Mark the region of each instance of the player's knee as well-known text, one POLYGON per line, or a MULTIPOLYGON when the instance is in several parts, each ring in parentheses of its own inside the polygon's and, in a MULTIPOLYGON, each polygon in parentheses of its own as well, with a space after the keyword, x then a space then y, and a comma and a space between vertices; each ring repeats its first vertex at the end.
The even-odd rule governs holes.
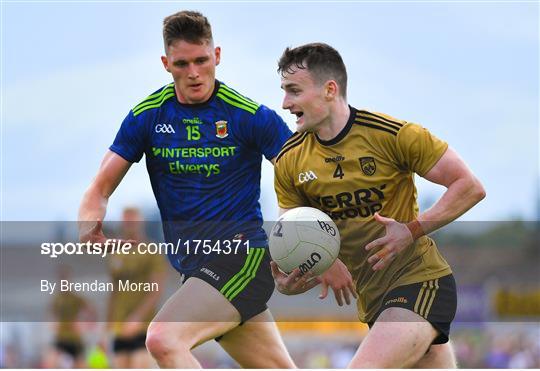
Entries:
POLYGON ((183 345, 181 340, 171 330, 168 323, 152 322, 147 331, 146 341, 145 343, 147 349, 156 360, 163 360, 169 357, 174 353, 183 351, 185 348, 183 345))
POLYGON ((147 330, 147 334, 145 344, 147 349, 150 353, 155 359, 159 359, 165 356, 170 348, 170 339, 168 339, 167 333, 163 330, 163 325, 158 323, 152 323, 147 330))

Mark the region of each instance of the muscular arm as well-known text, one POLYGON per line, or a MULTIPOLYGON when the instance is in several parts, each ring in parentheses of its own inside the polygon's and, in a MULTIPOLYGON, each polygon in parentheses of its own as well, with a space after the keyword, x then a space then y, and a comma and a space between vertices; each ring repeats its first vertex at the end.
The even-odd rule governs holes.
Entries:
POLYGON ((470 209, 485 197, 486 193, 481 183, 474 175, 464 162, 454 150, 448 148, 436 165, 423 177, 431 182, 445 186, 447 189, 440 199, 429 209, 424 212, 417 218, 421 225, 424 232, 427 234, 436 230, 456 219, 470 209))
POLYGON ((422 231, 410 226, 414 226, 415 221, 406 224, 395 221, 394 219, 375 214, 375 220, 384 225, 386 230, 386 235, 372 242, 365 246, 366 250, 381 248, 368 258, 368 263, 372 264, 374 270, 380 270, 392 261, 398 253, 412 244, 420 235, 432 232, 451 222, 463 214, 485 197, 485 191, 480 182, 473 174, 461 158, 449 147, 432 169, 425 174, 424 178, 432 182, 445 186, 447 190, 439 200, 429 209, 419 215, 417 219, 420 224, 422 231))
POLYGON ((79 231, 81 238, 88 234, 91 229, 93 228, 97 221, 102 221, 105 216, 108 200, 131 166, 131 163, 127 161, 112 151, 108 151, 105 155, 98 172, 84 195, 80 205, 78 217, 79 223, 79 231))

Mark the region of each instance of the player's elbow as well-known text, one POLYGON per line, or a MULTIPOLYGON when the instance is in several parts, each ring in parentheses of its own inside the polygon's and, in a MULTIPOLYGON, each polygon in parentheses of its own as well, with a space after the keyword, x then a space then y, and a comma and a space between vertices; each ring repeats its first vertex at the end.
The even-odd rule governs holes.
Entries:
POLYGON ((471 181, 471 187, 470 189, 471 197, 475 204, 479 202, 485 198, 486 196, 486 192, 484 187, 482 184, 476 177, 472 176, 471 181))
POLYGON ((486 197, 486 192, 483 186, 480 183, 477 195, 478 199, 478 202, 482 200, 486 197))

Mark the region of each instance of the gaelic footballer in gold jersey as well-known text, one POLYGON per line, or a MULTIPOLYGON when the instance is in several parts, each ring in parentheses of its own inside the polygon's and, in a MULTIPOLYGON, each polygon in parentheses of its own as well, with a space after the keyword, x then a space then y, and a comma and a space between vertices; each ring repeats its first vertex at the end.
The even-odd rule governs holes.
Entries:
POLYGON ((275 187, 281 211, 301 206, 317 207, 327 213, 339 227, 342 240, 339 258, 329 270, 315 280, 308 281, 309 276, 301 278, 296 271, 287 276, 273 263, 273 273, 278 289, 285 294, 299 294, 322 282, 321 298, 326 297, 329 285, 333 290, 338 304, 349 303, 351 295, 357 298, 359 318, 372 328, 349 365, 355 368, 394 368, 409 367, 449 368, 457 366, 447 337, 456 309, 456 291, 451 269, 439 252, 433 240, 425 235, 458 218, 484 197, 483 187, 455 152, 444 142, 419 125, 396 119, 387 115, 358 109, 348 105, 346 97, 347 76, 345 66, 338 52, 326 44, 308 44, 293 49, 287 48, 279 62, 281 86, 285 93, 282 107, 297 116, 297 132, 286 142, 277 158, 275 169, 275 187), (414 177, 415 173, 448 189, 429 210, 419 215, 414 177))

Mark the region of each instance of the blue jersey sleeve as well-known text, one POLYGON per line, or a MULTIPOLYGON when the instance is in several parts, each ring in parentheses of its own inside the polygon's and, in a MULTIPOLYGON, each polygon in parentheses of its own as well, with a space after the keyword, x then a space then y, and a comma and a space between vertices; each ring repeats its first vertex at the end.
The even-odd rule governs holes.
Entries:
POLYGON ((139 162, 141 159, 145 151, 147 140, 147 135, 148 135, 146 126, 143 120, 134 117, 133 113, 131 110, 122 123, 113 143, 109 148, 111 150, 130 162, 139 162))
POLYGON ((254 116, 251 135, 252 135, 252 141, 258 151, 264 155, 266 159, 270 160, 277 156, 286 140, 293 134, 281 117, 274 111, 263 105, 261 105, 254 116))

